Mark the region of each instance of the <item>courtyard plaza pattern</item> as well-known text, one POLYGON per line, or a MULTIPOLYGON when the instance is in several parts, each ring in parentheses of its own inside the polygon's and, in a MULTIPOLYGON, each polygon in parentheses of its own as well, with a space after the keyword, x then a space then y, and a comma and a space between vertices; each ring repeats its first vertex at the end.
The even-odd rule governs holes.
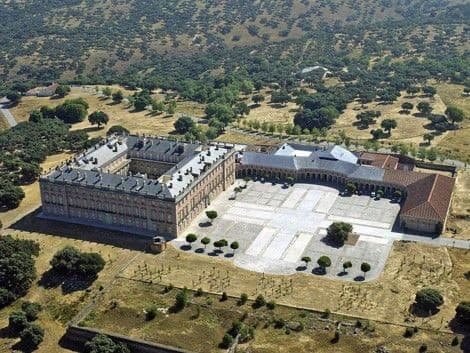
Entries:
MULTIPOLYGON (((259 272, 278 274, 292 274, 303 269, 302 256, 310 256, 315 269, 318 257, 325 255, 331 258, 332 263, 325 276, 347 280, 352 280, 363 275, 359 268, 362 262, 371 264, 371 270, 366 277, 367 281, 376 278, 382 271, 393 243, 399 236, 392 236, 392 227, 401 207, 387 199, 375 200, 367 196, 342 197, 338 195, 338 190, 328 186, 311 184, 296 184, 288 189, 278 184, 255 182, 249 182, 248 187, 239 194, 235 200, 229 200, 231 191, 224 192, 211 204, 210 209, 216 210, 220 216, 211 226, 207 226, 205 216, 201 215, 189 226, 187 233, 197 233, 199 240, 206 235, 212 242, 223 238, 230 242, 237 241, 240 246, 233 256, 230 250, 226 250, 225 257, 233 259, 234 264, 242 268, 259 272), (334 221, 344 221, 352 224, 354 232, 358 234, 358 239, 355 245, 346 244, 338 248, 325 243, 326 229, 334 221), (350 260, 354 265, 347 273, 343 273, 342 263, 350 260)), ((176 246, 185 246, 184 238, 179 238, 173 241, 176 246)), ((305 272, 313 272, 311 263, 305 272)), ((200 252, 199 246, 193 246, 193 251, 200 252)), ((218 254, 208 249, 207 253, 214 255, 218 254)))

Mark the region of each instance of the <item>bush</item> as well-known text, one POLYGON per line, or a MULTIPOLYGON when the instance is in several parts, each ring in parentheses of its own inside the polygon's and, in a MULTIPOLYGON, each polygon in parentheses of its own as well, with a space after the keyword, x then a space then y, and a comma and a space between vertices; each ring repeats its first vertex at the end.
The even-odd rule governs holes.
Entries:
POLYGON ((443 304, 444 302, 443 298, 439 291, 433 288, 425 288, 420 290, 416 294, 415 301, 416 307, 420 310, 433 313, 437 311, 437 308, 443 304))
POLYGON ((187 290, 188 289, 184 288, 177 293, 175 299, 175 304, 174 306, 177 311, 184 309, 187 306, 188 302, 188 297, 187 290))
POLYGON ((203 295, 203 293, 204 293, 202 288, 198 288, 195 294, 195 296, 198 296, 199 297, 203 295))
POLYGON ((222 344, 221 342, 221 347, 227 349, 231 347, 233 343, 233 338, 230 334, 226 333, 223 337, 222 344))
POLYGON ((146 313, 145 317, 147 321, 151 321, 152 320, 156 317, 157 313, 157 308, 153 305, 146 309, 146 313))
POLYGON ((274 328, 279 329, 284 328, 286 324, 284 319, 282 318, 276 318, 274 321, 274 328))
POLYGON ((404 337, 409 338, 411 338, 414 334, 414 329, 410 327, 407 327, 405 330, 404 337))
POLYGON ((265 305, 266 305, 266 301, 264 297, 262 295, 258 295, 255 300, 254 304, 253 305, 254 308, 259 308, 265 305))
POLYGON ((42 310, 41 304, 27 301, 22 304, 22 309, 25 314, 28 321, 35 321, 38 317, 39 312, 42 310))
POLYGON ((426 344, 422 344, 419 349, 419 353, 424 353, 426 352, 428 348, 426 344))
POLYGON ((120 343, 116 343, 107 336, 102 334, 98 334, 85 344, 85 352, 88 353, 131 353, 125 344, 120 343))
POLYGON ((241 293, 240 297, 239 302, 240 305, 244 305, 246 303, 248 299, 248 295, 245 293, 241 293))
POLYGON ((26 328, 20 333, 21 341, 26 347, 34 348, 38 346, 43 340, 44 336, 44 332, 43 328, 36 324, 28 324, 26 328))
POLYGON ((274 301, 268 301, 266 305, 268 309, 273 310, 274 310, 276 306, 276 302, 274 301))
POLYGON ((228 296, 226 292, 223 292, 221 296, 221 301, 225 301, 228 300, 228 296))

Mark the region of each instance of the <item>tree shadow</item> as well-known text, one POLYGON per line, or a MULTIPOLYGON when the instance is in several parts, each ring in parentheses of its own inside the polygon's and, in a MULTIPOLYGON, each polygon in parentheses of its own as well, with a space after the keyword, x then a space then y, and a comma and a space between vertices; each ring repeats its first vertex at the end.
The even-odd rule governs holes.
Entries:
POLYGON ((307 270, 307 266, 303 265, 299 265, 301 266, 296 267, 296 271, 305 271, 307 270))
POLYGON ((96 276, 92 277, 74 276, 59 274, 57 274, 54 270, 50 269, 44 273, 38 282, 38 285, 46 289, 56 288, 60 286, 63 294, 70 294, 74 292, 81 291, 88 289, 93 283, 96 279, 96 276))
POLYGON ((15 338, 17 335, 11 330, 9 326, 7 326, 0 329, 0 338, 4 339, 8 339, 15 338))
POLYGON ((342 244, 339 243, 334 241, 327 236, 324 237, 320 240, 326 245, 337 249, 342 248, 344 245, 344 243, 342 244))
POLYGON ((199 225, 198 223, 199 227, 204 228, 210 227, 212 224, 211 222, 207 221, 203 222, 200 222, 199 225))
POLYGON ((354 276, 354 281, 357 282, 361 282, 365 281, 365 277, 363 275, 359 275, 355 277, 354 276))
POLYGON ((347 272, 343 270, 343 271, 338 272, 337 275, 339 277, 343 277, 349 274, 347 273, 349 272, 347 272))
POLYGON ((429 309, 420 307, 417 303, 414 303, 410 305, 410 307, 409 311, 414 315, 421 318, 425 318, 433 316, 440 312, 440 308, 429 309))
POLYGON ((148 248, 150 241, 150 237, 136 235, 131 233, 108 230, 86 225, 78 225, 70 223, 40 218, 38 216, 41 211, 40 207, 10 226, 11 229, 34 233, 42 233, 63 238, 77 239, 79 240, 105 244, 115 246, 120 248, 144 251, 148 248))
POLYGON ((11 347, 13 351, 20 351, 24 353, 29 353, 33 352, 39 348, 37 347, 32 347, 28 345, 24 342, 22 341, 20 341, 16 343, 11 347))
POLYGON ((186 244, 182 245, 180 247, 181 250, 186 251, 190 251, 192 248, 190 245, 186 244))
POLYGON ((111 106, 115 106, 120 104, 122 102, 118 102, 112 101, 110 102, 105 105, 111 106))
POLYGON ((313 274, 318 275, 326 275, 327 272, 326 271, 324 268, 317 266, 319 267, 315 267, 312 271, 313 274))
POLYGON ((234 256, 234 254, 232 253, 227 253, 223 256, 226 258, 233 258, 234 256))
POLYGON ((205 252, 205 249, 203 248, 199 248, 195 250, 195 254, 196 253, 200 254, 205 252))

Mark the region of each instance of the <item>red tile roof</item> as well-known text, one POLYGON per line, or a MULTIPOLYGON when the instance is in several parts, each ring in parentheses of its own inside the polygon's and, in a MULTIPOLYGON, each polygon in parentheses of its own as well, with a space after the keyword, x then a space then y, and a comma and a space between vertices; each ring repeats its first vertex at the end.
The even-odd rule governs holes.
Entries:
POLYGON ((401 211, 402 215, 418 218, 434 220, 443 222, 445 219, 450 205, 454 183, 454 179, 449 177, 437 174, 428 174, 427 176, 418 180, 407 187, 407 191, 408 195, 401 211))

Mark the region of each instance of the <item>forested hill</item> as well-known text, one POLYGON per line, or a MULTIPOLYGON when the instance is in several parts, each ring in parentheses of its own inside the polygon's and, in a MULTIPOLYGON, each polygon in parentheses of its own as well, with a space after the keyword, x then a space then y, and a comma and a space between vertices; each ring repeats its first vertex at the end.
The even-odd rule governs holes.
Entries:
MULTIPOLYGON (((338 39, 335 43, 327 36, 344 32, 357 34, 356 40, 342 45, 357 45, 367 37, 367 31, 387 22, 389 28, 396 28, 390 24, 396 21, 419 25, 429 22, 439 24, 459 24, 469 18, 469 5, 465 6, 465 0, 246 0, 108 0, 102 1, 84 0, 1 0, 0 5, 0 79, 9 81, 20 78, 38 81, 49 81, 61 78, 86 81, 115 80, 118 76, 145 73, 168 60, 202 54, 209 52, 214 53, 214 61, 222 61, 232 49, 236 55, 246 55, 242 48, 256 48, 300 39, 300 51, 311 36, 316 42, 328 40, 329 50, 338 49, 338 39)), ((206 69, 217 69, 217 65, 207 64, 210 56, 194 66, 206 69)), ((286 47, 287 53, 294 47, 286 47)), ((193 58, 187 64, 192 65, 193 58)))

